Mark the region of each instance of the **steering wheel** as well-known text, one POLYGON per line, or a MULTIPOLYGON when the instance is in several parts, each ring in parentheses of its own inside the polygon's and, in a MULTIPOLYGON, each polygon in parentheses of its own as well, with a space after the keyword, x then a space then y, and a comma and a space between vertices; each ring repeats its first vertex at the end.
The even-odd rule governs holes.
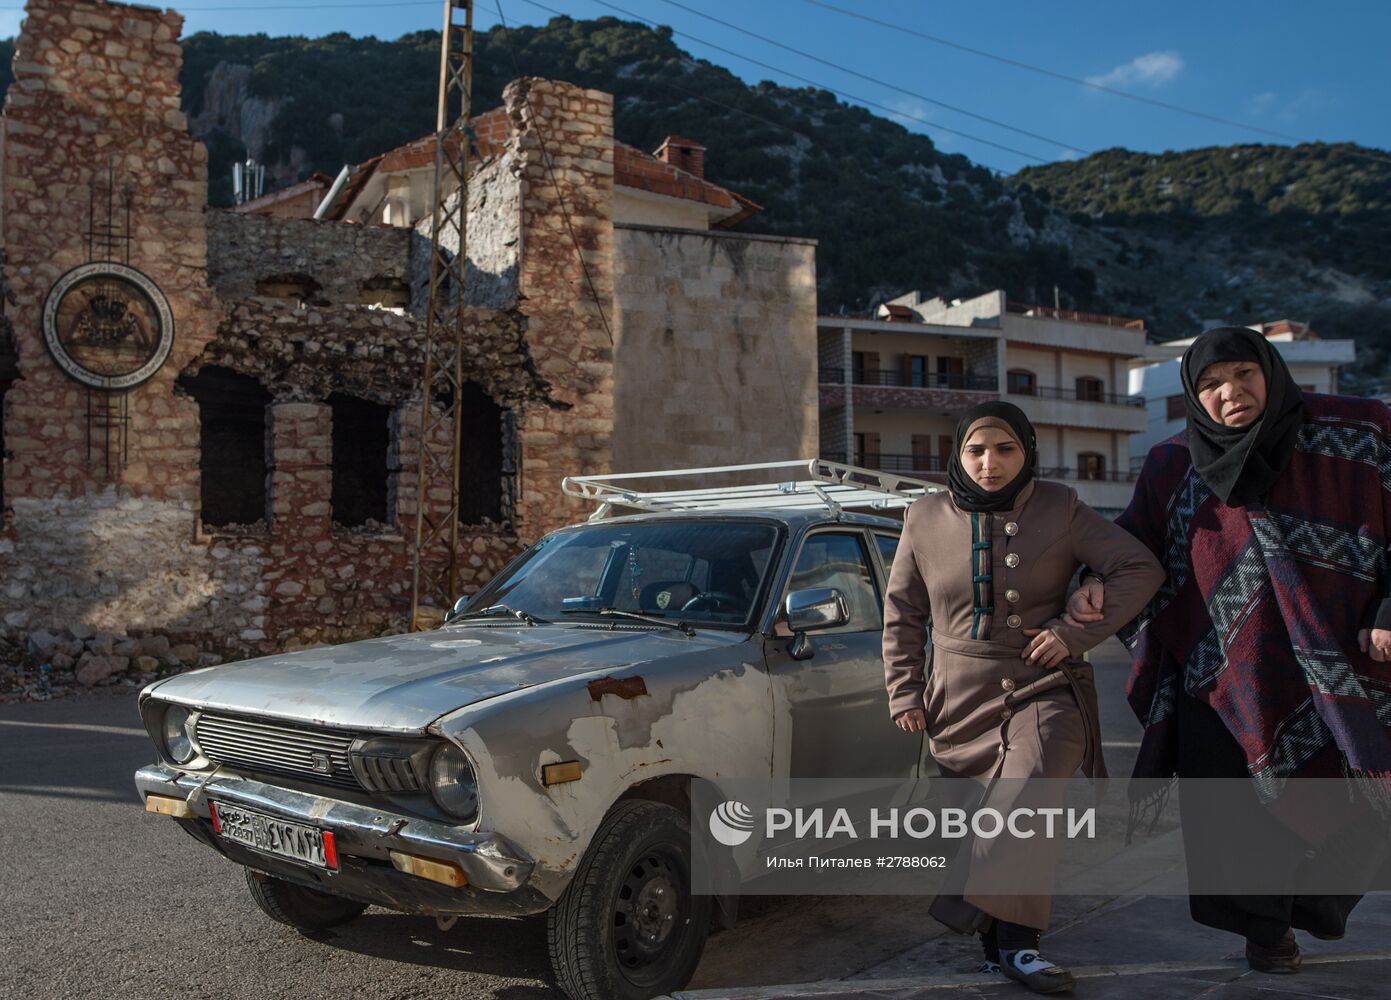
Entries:
POLYGON ((698 593, 692 597, 681 607, 681 611, 704 610, 721 611, 719 610, 737 611, 741 603, 741 599, 729 593, 711 590, 698 593))

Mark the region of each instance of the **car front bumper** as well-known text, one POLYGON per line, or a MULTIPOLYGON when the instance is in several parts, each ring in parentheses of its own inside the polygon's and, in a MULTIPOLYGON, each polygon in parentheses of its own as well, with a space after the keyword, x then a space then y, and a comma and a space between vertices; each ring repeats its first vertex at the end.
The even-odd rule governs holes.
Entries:
POLYGON ((517 914, 544 911, 552 902, 526 884, 534 864, 500 836, 468 831, 437 822, 219 772, 206 776, 189 774, 161 763, 137 770, 134 778, 143 801, 154 795, 186 802, 190 815, 176 819, 188 833, 235 862, 288 881, 370 903, 408 912, 517 914), (334 833, 340 862, 337 871, 324 870, 252 849, 215 834, 207 802, 210 798, 334 833), (397 870, 389 856, 394 851, 458 864, 469 884, 462 887, 444 885, 397 870))

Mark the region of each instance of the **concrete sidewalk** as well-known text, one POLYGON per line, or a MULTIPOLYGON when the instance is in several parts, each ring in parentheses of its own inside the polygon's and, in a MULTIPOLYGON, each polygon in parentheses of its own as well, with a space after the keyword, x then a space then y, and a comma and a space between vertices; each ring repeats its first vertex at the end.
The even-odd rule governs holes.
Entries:
MULTIPOLYGON (((1189 916, 1186 897, 1167 895, 1131 896, 1104 903, 1055 928, 1044 939, 1044 954, 1071 969, 1080 981, 1073 995, 1091 1000, 1185 1000, 1202 996, 1206 1000, 1275 1000, 1298 997, 1355 1000, 1391 996, 1391 894, 1368 895, 1354 913, 1344 940, 1329 943, 1298 934, 1305 965, 1298 974, 1277 976, 1251 972, 1244 959, 1242 939, 1194 924, 1189 916)), ((948 934, 845 980, 757 987, 680 991, 669 1000, 912 1000, 949 997, 1018 998, 1030 995, 1022 986, 998 975, 988 976, 969 971, 982 960, 977 942, 948 934)))

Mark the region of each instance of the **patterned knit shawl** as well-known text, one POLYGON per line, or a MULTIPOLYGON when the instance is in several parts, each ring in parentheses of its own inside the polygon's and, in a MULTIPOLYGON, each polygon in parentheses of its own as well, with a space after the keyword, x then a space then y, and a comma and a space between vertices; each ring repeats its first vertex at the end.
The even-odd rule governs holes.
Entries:
POLYGON ((1229 508, 1217 500, 1194 471, 1182 434, 1156 446, 1148 454, 1132 503, 1117 522, 1147 544, 1166 567, 1168 578, 1147 609, 1120 633, 1135 660, 1126 695, 1145 729, 1134 777, 1167 779, 1177 772, 1175 701, 1180 689, 1214 708, 1243 750, 1261 801, 1274 802, 1288 778, 1352 774, 1384 790, 1391 779, 1391 663, 1377 663, 1358 649, 1357 631, 1369 625, 1388 589, 1387 544, 1391 529, 1391 410, 1377 401, 1307 394, 1307 413, 1291 462, 1262 503, 1229 508))

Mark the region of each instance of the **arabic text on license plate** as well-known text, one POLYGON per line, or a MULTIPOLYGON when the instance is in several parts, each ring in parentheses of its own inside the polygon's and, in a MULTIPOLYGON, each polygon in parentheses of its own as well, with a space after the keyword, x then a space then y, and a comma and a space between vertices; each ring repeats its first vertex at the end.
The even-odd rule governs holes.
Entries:
POLYGON ((221 836, 225 838, 263 852, 324 868, 336 867, 326 859, 323 833, 318 829, 282 820, 229 803, 214 802, 221 836))

